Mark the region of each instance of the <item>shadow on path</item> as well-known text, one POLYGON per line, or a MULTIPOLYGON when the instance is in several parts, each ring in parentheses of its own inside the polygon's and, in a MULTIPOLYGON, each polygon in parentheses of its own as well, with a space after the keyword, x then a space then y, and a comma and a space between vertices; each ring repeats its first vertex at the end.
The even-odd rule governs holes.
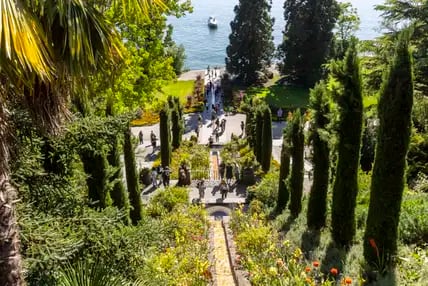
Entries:
POLYGON ((313 250, 314 250, 319 246, 320 240, 320 232, 321 231, 317 230, 306 229, 304 233, 302 233, 301 240, 301 248, 305 254, 305 258, 307 259, 311 259, 311 255, 313 250))

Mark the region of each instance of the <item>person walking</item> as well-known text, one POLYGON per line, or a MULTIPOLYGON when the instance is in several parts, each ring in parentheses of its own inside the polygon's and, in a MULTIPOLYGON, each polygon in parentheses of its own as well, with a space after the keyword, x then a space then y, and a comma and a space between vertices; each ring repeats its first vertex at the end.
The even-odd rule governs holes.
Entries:
POLYGON ((226 167, 226 175, 225 173, 227 185, 229 186, 231 185, 231 181, 233 177, 233 166, 231 164, 227 164, 226 167))
POLYGON ((205 191, 206 187, 204 184, 204 180, 202 179, 197 183, 197 187, 199 192, 199 197, 201 201, 203 199, 205 195, 205 191))
POLYGON ((199 139, 199 133, 200 129, 199 131, 199 126, 200 125, 196 126, 195 131, 197 139, 198 137, 199 139))
POLYGON ((283 112, 282 108, 279 108, 277 112, 278 121, 279 119, 281 121, 282 120, 283 112))
POLYGON ((139 144, 142 145, 144 144, 143 133, 141 129, 138 135, 139 139, 139 144))
POLYGON ((164 169, 162 174, 163 178, 163 183, 164 187, 169 187, 170 183, 170 170, 169 166, 166 166, 164 169))
POLYGON ((244 121, 241 121, 240 128, 241 126, 241 133, 243 136, 244 132, 245 125, 244 121))
POLYGON ((155 167, 153 167, 152 170, 151 176, 152 182, 152 186, 155 188, 157 188, 157 172, 155 167))
POLYGON ((152 153, 154 153, 154 152, 156 148, 156 140, 157 140, 156 136, 153 131, 152 129, 150 136, 151 140, 151 142, 153 149, 152 153))
POLYGON ((222 180, 219 186, 219 189, 221 194, 221 198, 223 201, 226 197, 227 199, 227 194, 229 189, 228 186, 224 180, 222 180))

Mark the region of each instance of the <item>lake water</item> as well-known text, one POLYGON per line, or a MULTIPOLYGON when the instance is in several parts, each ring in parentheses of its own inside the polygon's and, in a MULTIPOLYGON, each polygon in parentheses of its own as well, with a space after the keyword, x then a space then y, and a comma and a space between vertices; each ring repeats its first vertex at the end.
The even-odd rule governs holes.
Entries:
MULTIPOLYGON (((183 44, 185 48, 187 58, 185 62, 185 68, 192 69, 203 69, 209 66, 223 66, 225 61, 226 52, 226 48, 229 43, 230 23, 233 19, 235 15, 233 11, 234 7, 238 2, 238 0, 193 0, 192 4, 194 8, 192 13, 178 19, 171 17, 167 21, 174 26, 173 38, 177 44, 183 44), (218 29, 214 30, 207 29, 207 20, 210 15, 216 16, 218 24, 218 29)), ((380 20, 379 13, 374 10, 374 5, 383 3, 383 0, 351 0, 352 5, 357 9, 361 20, 360 29, 356 35, 361 39, 372 39, 379 35, 378 29, 380 20)), ((272 6, 271 13, 275 20, 273 35, 276 47, 282 40, 282 31, 285 25, 283 17, 283 6, 284 0, 272 0, 272 6)))

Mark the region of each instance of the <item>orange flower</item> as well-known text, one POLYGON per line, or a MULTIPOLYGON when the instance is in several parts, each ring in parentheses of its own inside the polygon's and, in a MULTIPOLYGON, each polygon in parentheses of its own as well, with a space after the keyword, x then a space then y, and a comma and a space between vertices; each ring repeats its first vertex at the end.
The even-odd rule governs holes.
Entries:
POLYGON ((348 285, 352 284, 352 279, 350 277, 346 277, 345 279, 345 283, 348 285))
POLYGON ((306 282, 309 283, 311 283, 312 282, 310 278, 308 278, 310 277, 306 278, 306 282))
POLYGON ((333 276, 336 276, 338 273, 338 269, 334 268, 332 268, 331 267, 330 272, 333 276))
POLYGON ((310 272, 311 270, 312 269, 308 266, 305 267, 305 272, 310 272))
POLYGON ((279 260, 278 258, 276 262, 277 266, 278 267, 283 267, 284 265, 284 263, 282 259, 280 257, 279 260))
POLYGON ((372 248, 377 249, 377 246, 375 241, 372 237, 371 239, 370 237, 369 242, 372 248))
POLYGON ((318 267, 319 265, 319 261, 314 261, 313 264, 314 267, 318 267))

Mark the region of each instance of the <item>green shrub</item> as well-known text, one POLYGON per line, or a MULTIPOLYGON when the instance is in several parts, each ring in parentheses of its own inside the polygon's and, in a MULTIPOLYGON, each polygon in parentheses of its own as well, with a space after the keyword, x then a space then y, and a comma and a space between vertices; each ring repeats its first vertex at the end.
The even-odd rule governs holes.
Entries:
POLYGON ((270 208, 274 208, 276 205, 278 193, 278 185, 279 175, 278 171, 274 171, 266 174, 262 180, 256 185, 248 188, 248 200, 257 200, 264 204, 265 207, 270 208))
POLYGON ((151 205, 160 206, 167 212, 171 212, 176 206, 183 204, 188 204, 189 200, 188 190, 185 188, 175 187, 171 187, 173 188, 167 188, 164 190, 156 194, 151 200, 151 205))
POLYGON ((414 195, 407 194, 404 198, 401 208, 401 212, 399 224, 399 237, 401 241, 408 244, 412 244, 414 243, 419 244, 428 243, 428 194, 412 194, 414 195))

